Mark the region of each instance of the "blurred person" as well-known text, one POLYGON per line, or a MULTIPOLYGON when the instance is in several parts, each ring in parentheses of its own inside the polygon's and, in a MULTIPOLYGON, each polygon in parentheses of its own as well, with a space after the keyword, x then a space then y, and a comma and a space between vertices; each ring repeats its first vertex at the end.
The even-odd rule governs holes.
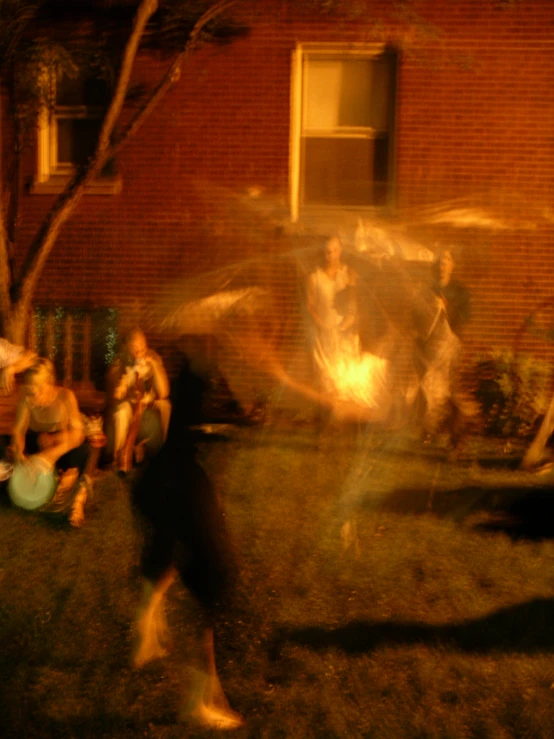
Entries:
POLYGON ((39 358, 24 374, 22 392, 17 408, 15 422, 12 433, 12 452, 15 465, 26 465, 28 469, 42 472, 57 471, 59 476, 52 498, 40 510, 51 512, 67 513, 72 526, 79 527, 84 521, 86 504, 91 484, 87 466, 91 450, 85 438, 81 416, 75 394, 67 388, 56 385, 54 366, 49 359, 39 358))
POLYGON ((166 437, 171 413, 171 405, 169 399, 169 381, 161 357, 153 350, 148 347, 146 337, 140 329, 134 329, 127 335, 122 353, 108 372, 108 389, 109 399, 108 430, 113 432, 114 469, 123 473, 128 472, 132 464, 132 454, 144 449, 144 445, 148 443, 155 448, 161 446, 166 437))
POLYGON ((323 389, 333 393, 334 387, 333 368, 337 361, 344 357, 353 357, 359 355, 359 341, 356 329, 357 314, 354 291, 356 283, 356 274, 342 260, 342 245, 338 237, 330 237, 323 248, 324 263, 316 268, 308 277, 307 296, 307 308, 312 320, 312 350, 314 362, 320 383, 323 389))
POLYGON ((37 357, 36 353, 21 346, 12 344, 4 338, 0 338, 0 394, 8 395, 12 393, 15 386, 15 376, 29 368, 35 361, 37 357))
MULTIPOLYGON (((324 261, 307 278, 307 308, 311 321, 310 333, 312 357, 319 390, 332 398, 340 404, 352 403, 362 409, 371 409, 378 413, 388 403, 387 390, 388 362, 383 358, 361 350, 359 331, 359 316, 356 291, 357 275, 342 259, 342 245, 339 237, 333 236, 327 240, 323 251, 324 261)), ((335 413, 340 409, 337 404, 335 413)))
POLYGON ((133 485, 132 500, 143 538, 141 569, 144 580, 141 602, 137 614, 135 643, 131 663, 136 667, 167 654, 168 631, 164 613, 164 601, 170 587, 178 576, 194 597, 200 609, 201 621, 196 656, 189 668, 190 682, 180 716, 181 720, 212 729, 235 729, 243 724, 242 718, 230 708, 217 674, 213 631, 214 625, 231 590, 232 580, 232 554, 223 512, 216 493, 207 475, 197 460, 192 426, 198 425, 200 418, 205 383, 186 364, 177 380, 174 407, 166 440, 162 448, 147 465, 142 475, 133 485))
POLYGON ((420 380, 420 413, 425 441, 432 441, 446 424, 450 432, 453 445, 457 446, 464 428, 469 418, 475 411, 468 399, 464 397, 460 387, 461 332, 471 317, 471 298, 468 290, 460 281, 452 278, 455 265, 451 249, 442 249, 433 265, 433 280, 431 286, 418 296, 415 303, 414 318, 417 334, 414 361, 420 380))

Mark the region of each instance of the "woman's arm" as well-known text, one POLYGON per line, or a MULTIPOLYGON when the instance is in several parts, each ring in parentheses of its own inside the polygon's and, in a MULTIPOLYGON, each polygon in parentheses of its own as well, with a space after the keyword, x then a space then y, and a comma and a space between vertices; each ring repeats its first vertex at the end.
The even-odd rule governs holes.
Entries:
POLYGON ((25 438, 29 423, 30 413, 25 396, 22 396, 18 403, 15 422, 12 431, 12 446, 15 464, 23 463, 25 448, 25 438))
POLYGON ((37 358, 36 353, 25 349, 17 360, 4 368, 3 375, 3 390, 5 394, 9 394, 13 391, 15 384, 15 376, 29 368, 34 363, 37 358))
POLYGON ((157 399, 161 400, 166 399, 169 395, 170 389, 169 380, 161 358, 156 352, 150 351, 146 360, 150 365, 152 372, 152 386, 156 396, 152 398, 152 400, 157 399))

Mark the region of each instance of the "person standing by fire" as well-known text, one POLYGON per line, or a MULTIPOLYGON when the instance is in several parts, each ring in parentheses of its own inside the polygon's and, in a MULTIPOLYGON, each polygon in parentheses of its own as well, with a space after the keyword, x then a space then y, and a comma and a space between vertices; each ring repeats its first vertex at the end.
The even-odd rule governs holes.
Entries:
POLYGON ((312 356, 319 391, 325 395, 336 412, 345 404, 355 407, 365 414, 381 413, 388 404, 387 380, 388 362, 384 358, 362 351, 359 336, 357 298, 356 294, 357 274, 342 259, 342 246, 338 237, 332 236, 326 243, 324 249, 324 262, 309 275, 307 285, 307 308, 311 321, 310 332, 312 356))
POLYGON ((324 249, 324 263, 308 276, 307 307, 312 320, 312 351, 314 363, 321 388, 327 392, 334 392, 336 384, 335 371, 338 362, 359 356, 359 341, 356 326, 357 313, 354 292, 356 281, 355 273, 342 260, 342 246, 338 237, 331 237, 326 243, 324 249))

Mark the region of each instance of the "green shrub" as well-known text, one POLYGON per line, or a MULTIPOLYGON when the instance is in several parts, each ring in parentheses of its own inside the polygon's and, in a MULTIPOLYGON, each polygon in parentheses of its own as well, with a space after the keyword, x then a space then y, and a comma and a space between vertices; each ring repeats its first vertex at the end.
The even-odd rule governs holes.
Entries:
POLYGON ((532 435, 536 429, 540 417, 546 413, 550 397, 547 390, 551 369, 548 362, 526 355, 515 355, 511 350, 495 350, 486 356, 478 360, 476 367, 477 386, 475 392, 476 397, 482 408, 486 433, 504 437, 527 437, 532 435))

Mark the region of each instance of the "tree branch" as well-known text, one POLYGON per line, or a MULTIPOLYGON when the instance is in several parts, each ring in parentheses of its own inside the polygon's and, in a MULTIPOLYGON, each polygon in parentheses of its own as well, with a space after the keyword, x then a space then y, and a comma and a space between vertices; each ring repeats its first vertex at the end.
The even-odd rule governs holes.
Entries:
POLYGON ((124 52, 115 91, 103 121, 95 152, 86 166, 76 173, 65 189, 58 197, 33 240, 22 268, 14 299, 25 303, 30 301, 40 273, 49 255, 62 226, 72 213, 83 195, 86 186, 102 168, 110 155, 110 139, 124 103, 125 96, 137 51, 147 23, 157 8, 157 0, 141 0, 124 52))
POLYGON ((190 33, 185 47, 177 56, 153 91, 149 98, 136 113, 128 124, 117 137, 110 147, 106 159, 111 159, 124 144, 137 130, 148 116, 155 108, 171 86, 179 80, 181 67, 186 58, 192 53, 201 33, 207 25, 219 15, 241 0, 221 0, 212 6, 198 19, 190 33))
MULTIPOLYGON (((11 306, 10 297, 10 270, 9 253, 7 235, 5 227, 5 218, 4 209, 0 201, 0 276, 0 316, 4 322, 9 315, 11 306)), ((6 326, 0 327, 5 333, 6 326)))

